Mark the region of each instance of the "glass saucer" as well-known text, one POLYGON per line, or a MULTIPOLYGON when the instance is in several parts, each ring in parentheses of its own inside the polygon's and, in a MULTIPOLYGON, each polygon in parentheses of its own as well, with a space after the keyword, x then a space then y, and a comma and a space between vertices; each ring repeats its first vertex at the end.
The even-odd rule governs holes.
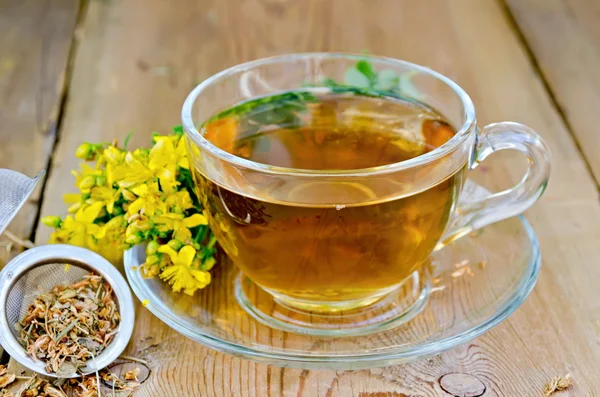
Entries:
MULTIPOLYGON (((144 279, 135 267, 144 262, 145 252, 144 247, 134 247, 125 253, 125 270, 132 289, 141 301, 148 301, 146 308, 176 331, 211 348, 237 356, 281 366, 314 369, 356 369, 399 364, 440 353, 477 337, 502 321, 520 306, 532 290, 539 274, 541 259, 537 238, 529 223, 522 216, 494 224, 450 244, 432 254, 426 303, 419 308, 419 312, 380 330, 351 336, 328 336, 303 334, 301 330, 269 327, 258 317, 250 314, 240 306, 236 297, 245 280, 239 271, 224 255, 212 271, 213 279, 210 285, 192 297, 172 292, 169 286, 157 279, 144 279)), ((460 199, 469 200, 487 191, 471 182, 460 199)))

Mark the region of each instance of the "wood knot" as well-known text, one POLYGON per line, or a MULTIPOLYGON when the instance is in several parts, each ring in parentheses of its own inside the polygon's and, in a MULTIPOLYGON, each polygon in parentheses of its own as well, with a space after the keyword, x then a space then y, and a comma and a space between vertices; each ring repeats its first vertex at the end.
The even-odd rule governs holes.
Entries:
POLYGON ((486 389, 485 385, 477 378, 471 375, 463 373, 449 373, 439 378, 439 383, 442 389, 447 393, 455 397, 476 397, 481 396, 485 393, 486 389))

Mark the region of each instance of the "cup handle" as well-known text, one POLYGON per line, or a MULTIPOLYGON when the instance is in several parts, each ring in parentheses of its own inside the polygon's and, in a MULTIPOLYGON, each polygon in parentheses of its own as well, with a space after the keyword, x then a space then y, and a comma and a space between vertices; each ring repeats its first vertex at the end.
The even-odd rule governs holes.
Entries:
POLYGON ((550 172, 550 150, 540 136, 532 129, 522 124, 511 122, 501 122, 487 125, 479 132, 472 154, 469 165, 470 170, 474 169, 491 154, 498 151, 509 149, 519 151, 526 155, 529 161, 529 168, 520 182, 511 188, 488 196, 479 200, 459 205, 442 239, 436 248, 436 250, 460 238, 473 231, 495 222, 521 214, 540 198, 546 187, 550 172))

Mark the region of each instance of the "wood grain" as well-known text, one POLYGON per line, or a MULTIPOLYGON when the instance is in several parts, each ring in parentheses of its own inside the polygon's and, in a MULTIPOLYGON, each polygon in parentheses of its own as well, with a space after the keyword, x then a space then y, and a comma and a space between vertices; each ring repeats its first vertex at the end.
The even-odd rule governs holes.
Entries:
MULTIPOLYGON (((178 122, 181 102, 195 83, 224 67, 263 56, 300 51, 369 51, 428 65, 456 80, 473 96, 481 123, 510 119, 523 122, 539 130, 554 152, 554 172, 547 194, 527 215, 539 234, 545 264, 536 290, 519 311, 486 335, 450 352, 405 366, 358 371, 314 371, 279 368, 250 362, 214 352, 181 337, 139 306, 134 337, 127 354, 148 358, 154 371, 136 395, 143 396, 445 396, 437 380, 448 373, 463 373, 475 377, 486 386, 485 396, 540 396, 546 382, 554 376, 572 372, 575 385, 560 395, 591 396, 600 385, 600 348, 597 342, 600 320, 596 281, 600 275, 597 263, 598 248, 595 238, 600 232, 600 206, 592 179, 570 135, 500 5, 493 0, 362 1, 358 0, 306 1, 265 0, 179 1, 176 6, 165 0, 91 1, 85 23, 80 50, 77 54, 69 103, 43 206, 43 215, 65 212, 59 196, 71 188, 70 170, 78 165, 72 153, 83 140, 98 141, 122 138, 132 129, 136 131, 133 144, 147 144, 151 130, 165 131, 178 122)), ((497 187, 521 176, 510 161, 489 161, 488 186, 497 187)), ((47 238, 47 230, 39 228, 38 243, 47 238)))
POLYGON ((593 109, 600 109, 600 2, 592 0, 505 0, 539 65, 541 71, 556 99, 557 103, 569 124, 590 166, 597 182, 600 181, 600 159, 597 154, 600 149, 600 135, 597 130, 600 123, 600 114, 593 109))
MULTIPOLYGON (((57 121, 65 86, 65 73, 79 7, 78 0, 0 0, 0 142, 0 168, 11 168, 32 177, 47 167, 56 137, 57 121)), ((39 193, 35 193, 8 228, 12 233, 23 239, 29 239, 35 222, 39 204, 39 193)), ((3 245, 0 249, 0 265, 11 257, 3 245)), ((7 244, 7 239, 1 238, 0 245, 7 244)))

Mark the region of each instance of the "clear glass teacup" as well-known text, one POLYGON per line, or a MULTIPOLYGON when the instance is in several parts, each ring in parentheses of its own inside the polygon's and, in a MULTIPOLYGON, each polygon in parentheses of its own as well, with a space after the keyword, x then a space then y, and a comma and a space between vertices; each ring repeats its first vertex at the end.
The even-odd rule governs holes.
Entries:
POLYGON ((465 91, 448 78, 425 67, 390 58, 329 53, 311 53, 279 56, 242 64, 216 74, 198 85, 186 99, 182 113, 193 174, 210 225, 224 251, 250 280, 273 297, 276 302, 292 310, 326 314, 363 308, 392 293, 421 271, 432 251, 483 226, 522 213, 542 195, 550 173, 550 152, 541 138, 531 129, 518 123, 504 122, 477 128, 473 103, 465 91), (529 159, 529 167, 523 179, 512 188, 465 205, 457 204, 469 172, 493 152, 506 149, 521 151, 529 159))

